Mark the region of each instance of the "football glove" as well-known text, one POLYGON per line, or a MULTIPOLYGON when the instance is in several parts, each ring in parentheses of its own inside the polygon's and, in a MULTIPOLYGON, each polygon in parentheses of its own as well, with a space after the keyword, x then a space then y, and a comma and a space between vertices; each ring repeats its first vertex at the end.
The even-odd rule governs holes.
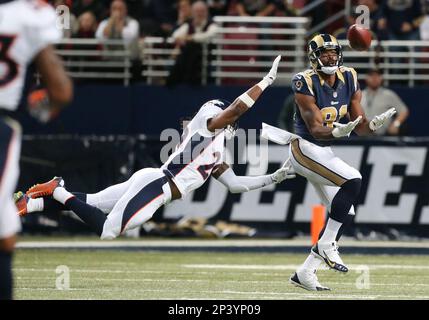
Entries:
POLYGON ((396 109, 393 107, 391 108, 385 112, 379 115, 374 117, 370 122, 369 124, 369 128, 373 131, 375 131, 382 127, 396 112, 396 109))
POLYGON ((362 116, 360 116, 353 121, 348 122, 347 124, 343 124, 336 122, 332 123, 335 127, 332 132, 332 135, 336 138, 344 137, 346 136, 350 136, 350 134, 355 128, 359 123, 362 118, 362 116))
POLYGON ((267 75, 263 78, 267 83, 269 85, 273 84, 277 76, 277 70, 281 59, 281 55, 278 55, 275 60, 274 60, 271 68, 267 75))
POLYGON ((271 173, 271 178, 273 182, 277 184, 280 183, 286 179, 292 179, 296 177, 295 171, 294 171, 290 162, 290 158, 283 164, 283 166, 272 174, 271 173))
POLYGON ((30 93, 28 97, 28 107, 30 115, 32 116, 42 123, 47 123, 58 115, 58 110, 54 110, 51 105, 50 102, 47 90, 45 89, 37 89, 30 93))

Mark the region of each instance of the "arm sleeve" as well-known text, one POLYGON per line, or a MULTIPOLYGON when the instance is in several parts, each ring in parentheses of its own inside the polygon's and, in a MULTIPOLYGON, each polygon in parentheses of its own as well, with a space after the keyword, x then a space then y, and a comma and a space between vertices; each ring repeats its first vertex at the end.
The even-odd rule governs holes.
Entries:
POLYGON ((135 39, 137 39, 139 35, 139 24, 136 20, 132 19, 131 18, 127 25, 123 28, 122 33, 122 38, 128 43, 135 39))
POLYGON ((105 28, 106 28, 108 21, 109 20, 103 20, 99 25, 96 31, 95 37, 101 40, 105 38, 103 33, 105 28))
POLYGON ((180 26, 172 33, 171 37, 174 39, 176 39, 180 37, 186 36, 188 32, 188 24, 185 23, 180 26))
POLYGON ((216 24, 214 23, 208 27, 207 31, 200 33, 195 33, 192 38, 195 42, 202 43, 207 42, 215 36, 218 28, 216 24))
POLYGON ((274 183, 270 175, 257 176, 253 177, 243 176, 236 176, 234 172, 230 167, 225 172, 218 177, 217 180, 226 186, 231 193, 240 193, 261 188, 274 183))

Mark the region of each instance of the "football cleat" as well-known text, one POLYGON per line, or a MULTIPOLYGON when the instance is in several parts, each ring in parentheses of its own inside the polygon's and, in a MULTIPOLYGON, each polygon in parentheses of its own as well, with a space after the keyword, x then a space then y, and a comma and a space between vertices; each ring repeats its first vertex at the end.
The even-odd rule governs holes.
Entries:
POLYGON ((302 269, 294 273, 289 280, 290 283, 298 287, 305 289, 309 291, 327 291, 331 289, 320 284, 316 275, 316 270, 302 269))
POLYGON ((337 242, 335 240, 334 242, 322 243, 318 242, 313 246, 311 250, 312 254, 321 259, 327 264, 329 268, 344 273, 348 272, 348 267, 344 263, 341 258, 339 254, 337 242))
POLYGON ((29 197, 21 191, 14 193, 13 198, 16 206, 18 210, 18 215, 22 217, 23 216, 24 216, 28 213, 27 208, 27 204, 30 199, 30 197, 29 197))
POLYGON ((31 198, 38 198, 42 197, 51 196, 56 188, 59 187, 63 187, 64 185, 64 180, 60 177, 54 177, 53 179, 45 183, 39 184, 37 184, 30 188, 26 193, 27 196, 31 198))

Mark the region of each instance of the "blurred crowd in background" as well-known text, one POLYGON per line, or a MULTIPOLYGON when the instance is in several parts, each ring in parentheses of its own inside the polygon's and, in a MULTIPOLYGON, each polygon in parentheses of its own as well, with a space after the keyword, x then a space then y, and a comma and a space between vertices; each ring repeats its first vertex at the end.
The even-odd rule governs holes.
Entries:
MULTIPOLYGON (((65 37, 87 38, 102 37, 131 39, 137 37, 154 36, 169 37, 182 26, 204 15, 207 9, 207 15, 203 18, 209 23, 214 16, 232 15, 237 16, 297 16, 301 8, 317 1, 311 0, 207 0, 203 1, 181 0, 49 0, 53 6, 65 5, 69 7, 72 14, 71 28, 65 31, 65 37), (200 3, 197 8, 193 7, 194 2, 200 3)), ((400 39, 404 40, 429 39, 429 21, 427 17, 429 10, 429 0, 353 0, 352 6, 364 5, 369 8, 371 17, 370 23, 371 29, 379 39, 400 39)), ((335 0, 329 0, 307 14, 312 21, 312 25, 316 25, 344 7, 345 1, 335 0)), ((340 35, 342 31, 355 22, 355 10, 351 9, 351 16, 331 24, 321 31, 340 35)))
MULTIPOLYGON (((188 72, 201 69, 197 64, 201 61, 201 43, 207 42, 216 34, 218 26, 212 19, 216 16, 300 16, 300 10, 317 1, 311 0, 158 0, 51 0, 51 4, 56 7, 66 5, 71 13, 70 28, 64 30, 64 38, 99 39, 121 39, 134 53, 135 74, 141 75, 138 43, 141 39, 151 36, 168 38, 172 37, 177 48, 176 63, 171 69, 166 84, 171 85, 178 83, 201 83, 201 72, 188 72)), ((367 6, 370 13, 369 25, 375 40, 429 40, 429 0, 352 0, 349 15, 335 21, 318 31, 332 34, 341 39, 345 39, 348 27, 355 23, 361 13, 356 8, 361 5, 367 6)), ((366 87, 363 93, 363 106, 368 114, 380 112, 392 105, 399 107, 399 116, 381 134, 397 135, 406 132, 403 125, 408 116, 408 108, 392 90, 383 87, 383 74, 378 70, 363 70, 368 71, 366 80, 361 82, 366 87)), ((316 26, 345 7, 345 1, 335 0, 328 0, 304 15, 310 18, 311 24, 309 28, 316 26)), ((279 117, 279 125, 291 130, 293 120, 290 116, 294 107, 293 95, 286 99, 283 113, 279 117)))

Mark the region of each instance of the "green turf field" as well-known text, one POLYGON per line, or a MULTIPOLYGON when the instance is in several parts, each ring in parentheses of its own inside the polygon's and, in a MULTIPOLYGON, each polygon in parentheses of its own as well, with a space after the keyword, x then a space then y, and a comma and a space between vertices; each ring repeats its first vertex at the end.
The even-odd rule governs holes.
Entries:
POLYGON ((429 256, 343 255, 343 259, 351 268, 348 274, 344 275, 328 270, 321 270, 318 274, 321 283, 330 287, 333 290, 320 293, 306 291, 288 284, 288 279, 295 267, 303 261, 306 255, 300 254, 216 253, 180 252, 115 251, 42 250, 18 249, 14 260, 15 290, 15 299, 276 299, 429 299, 429 256), (57 266, 67 266, 70 272, 69 290, 58 290, 55 284, 68 285, 62 273, 56 274, 57 266))

